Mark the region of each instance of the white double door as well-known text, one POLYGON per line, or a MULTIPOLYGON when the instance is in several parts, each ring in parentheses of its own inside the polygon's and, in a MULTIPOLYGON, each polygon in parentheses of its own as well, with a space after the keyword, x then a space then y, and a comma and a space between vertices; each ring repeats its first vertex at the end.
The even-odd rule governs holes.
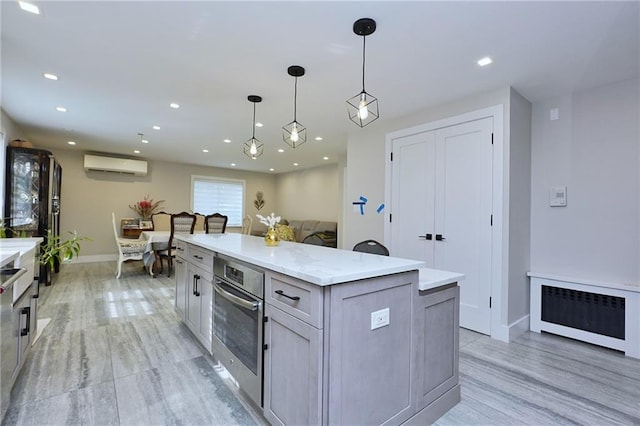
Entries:
POLYGON ((393 256, 425 261, 429 268, 446 270, 466 274, 460 284, 460 326, 490 335, 491 257, 492 197, 492 174, 493 156, 492 145, 493 117, 397 138, 392 141, 393 155, 391 193, 391 252, 393 256))

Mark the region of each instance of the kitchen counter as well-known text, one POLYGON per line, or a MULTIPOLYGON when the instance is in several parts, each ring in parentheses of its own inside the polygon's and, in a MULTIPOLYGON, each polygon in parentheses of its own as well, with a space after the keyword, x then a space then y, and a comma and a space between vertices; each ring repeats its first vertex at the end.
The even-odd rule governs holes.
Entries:
POLYGON ((283 241, 277 247, 266 247, 263 238, 240 234, 226 233, 224 234, 208 234, 176 235, 175 239, 187 242, 206 249, 279 273, 321 286, 337 284, 415 270, 425 266, 421 261, 404 259, 323 247, 314 245, 283 241))
POLYGON ((464 274, 447 271, 424 268, 419 268, 419 290, 422 291, 432 290, 441 286, 461 281, 465 276, 464 274))
POLYGON ((19 250, 5 248, 3 247, 1 248, 0 249, 0 267, 4 267, 5 266, 16 259, 17 259, 20 254, 19 250))
MULTIPOLYGON (((33 278, 35 275, 35 270, 39 265, 36 264, 36 258, 38 245, 44 240, 40 237, 33 237, 31 238, 16 238, 0 239, 0 256, 12 256, 13 253, 17 253, 14 263, 14 267, 25 268, 28 270, 28 274, 33 278)), ((14 302, 31 286, 31 280, 22 280, 13 286, 13 296, 14 302)), ((5 264, 3 260, 3 265, 5 264)))

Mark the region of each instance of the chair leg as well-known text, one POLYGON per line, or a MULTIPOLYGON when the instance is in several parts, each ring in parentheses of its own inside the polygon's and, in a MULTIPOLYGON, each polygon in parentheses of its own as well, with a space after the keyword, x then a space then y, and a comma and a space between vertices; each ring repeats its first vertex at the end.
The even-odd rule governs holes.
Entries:
POLYGON ((117 261, 117 265, 116 278, 119 279, 121 275, 121 273, 122 261, 120 259, 117 261))
POLYGON ((172 259, 170 256, 167 260, 168 262, 168 275, 166 276, 170 277, 172 268, 173 268, 173 264, 172 259))

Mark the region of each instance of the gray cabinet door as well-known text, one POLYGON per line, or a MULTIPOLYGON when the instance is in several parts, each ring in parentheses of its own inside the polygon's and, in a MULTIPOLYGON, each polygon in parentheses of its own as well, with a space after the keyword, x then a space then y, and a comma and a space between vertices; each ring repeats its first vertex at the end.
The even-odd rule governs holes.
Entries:
POLYGON ((185 318, 185 322, 192 332, 197 335, 200 330, 200 324, 201 318, 200 314, 201 304, 199 289, 196 289, 196 284, 197 269, 190 264, 187 263, 187 283, 186 287, 187 297, 187 306, 185 318))
POLYGON ((177 257, 174 261, 175 265, 175 278, 176 282, 175 293, 175 307, 181 316, 184 321, 185 316, 187 301, 187 270, 185 261, 182 259, 177 257))
POLYGON ((198 288, 200 295, 201 310, 200 311, 200 340, 208 351, 211 352, 212 326, 212 316, 213 310, 212 306, 213 302, 213 278, 208 274, 200 274, 201 277, 199 281, 198 288))
POLYGON ((266 303, 265 312, 268 319, 265 325, 265 342, 268 346, 265 352, 264 365, 265 372, 264 389, 264 416, 273 425, 307 425, 322 424, 322 331, 266 303))
POLYGON ((416 313, 413 326, 416 330, 416 338, 413 352, 416 357, 416 375, 418 390, 414 396, 418 407, 426 407, 446 392, 458 384, 459 324, 459 287, 454 284, 450 287, 439 291, 421 292, 414 299, 414 309, 416 313))

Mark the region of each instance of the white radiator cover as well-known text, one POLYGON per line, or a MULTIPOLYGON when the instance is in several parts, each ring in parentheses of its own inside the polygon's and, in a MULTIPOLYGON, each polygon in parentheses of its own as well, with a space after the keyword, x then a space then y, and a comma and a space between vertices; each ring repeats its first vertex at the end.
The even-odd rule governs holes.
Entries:
POLYGON ((85 154, 84 159, 84 167, 85 171, 101 171, 128 174, 138 176, 147 176, 147 161, 113 157, 95 155, 85 154))
POLYGON ((568 277, 562 277, 545 274, 531 273, 526 274, 531 278, 530 295, 530 331, 539 332, 544 331, 568 337, 625 352, 626 357, 640 358, 640 287, 631 285, 604 283, 568 277), (588 292, 625 298, 625 339, 619 339, 548 322, 542 320, 542 285, 572 290, 588 292))

